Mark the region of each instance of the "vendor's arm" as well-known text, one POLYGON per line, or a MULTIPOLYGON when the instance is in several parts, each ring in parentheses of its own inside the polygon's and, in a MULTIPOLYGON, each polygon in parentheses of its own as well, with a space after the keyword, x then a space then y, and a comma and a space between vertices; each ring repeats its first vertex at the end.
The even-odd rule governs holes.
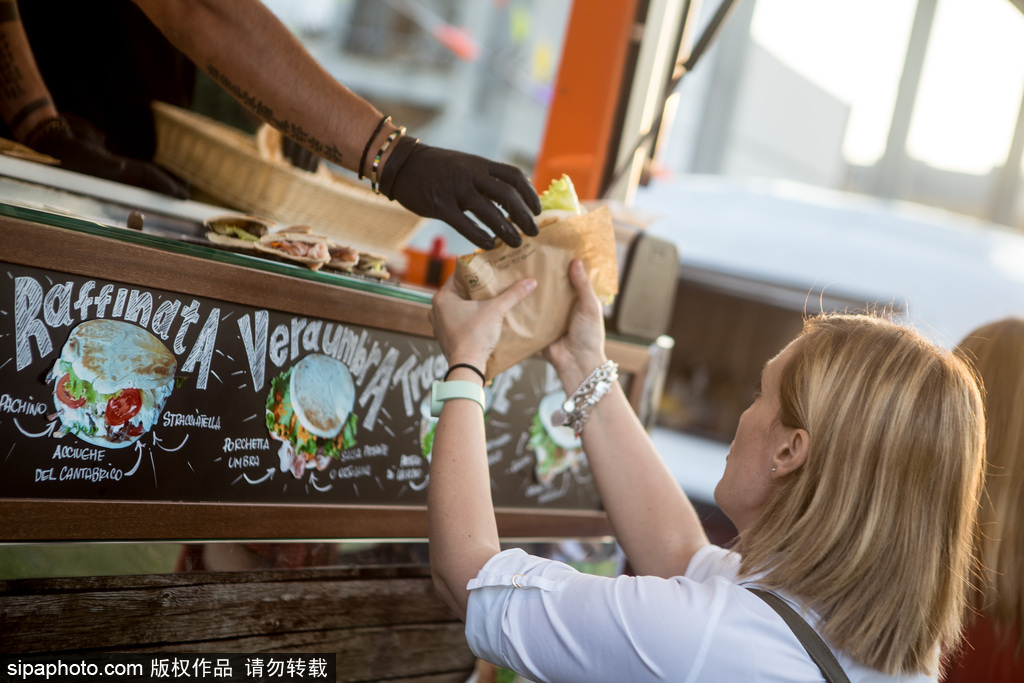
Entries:
POLYGON ((398 137, 392 144, 384 145, 399 126, 389 120, 378 128, 383 115, 376 108, 337 81, 317 63, 284 25, 259 0, 134 0, 169 40, 253 113, 299 143, 328 160, 372 179, 373 160, 381 149, 378 178, 382 192, 419 215, 444 220, 480 247, 492 247, 495 241, 464 213, 471 212, 504 241, 517 246, 522 240, 513 223, 530 236, 538 232, 531 214, 540 213, 539 199, 523 173, 511 165, 497 163, 472 155, 430 147, 407 137, 398 137), (508 218, 494 205, 503 206, 508 218))
MULTIPOLYGON (((619 384, 615 383, 611 390, 592 410, 582 432, 583 449, 593 472, 598 492, 617 539, 637 574, 667 577, 678 576, 684 573, 694 553, 709 542, 694 508, 657 452, 619 384)), ((567 393, 571 394, 593 370, 606 361, 602 309, 580 261, 573 261, 570 277, 579 297, 572 315, 568 333, 544 352, 558 372, 567 393)))
POLYGON ((58 115, 49 91, 40 74, 19 15, 17 3, 13 0, 0 1, 0 40, 3 48, 0 52, 0 83, 3 95, 0 99, 0 114, 16 140, 24 141, 28 133, 41 123, 58 115))
MULTIPOLYGON (((134 0, 137 4, 172 43, 254 114, 332 162, 356 172, 364 144, 382 117, 379 111, 339 83, 322 68, 270 10, 257 0, 134 0)), ((378 136, 381 142, 398 127, 389 123, 378 136)))
POLYGON ((0 114, 12 136, 34 150, 57 159, 65 169, 161 192, 179 198, 185 198, 189 195, 186 187, 154 164, 113 154, 98 141, 78 134, 59 112, 38 68, 15 2, 0 0, 0 106, 0 114))
MULTIPOLYGON (((431 572, 439 596, 464 620, 469 596, 467 585, 489 559, 499 552, 499 539, 491 495, 482 407, 472 400, 458 399, 445 402, 436 429, 432 448, 428 497, 428 518, 431 572)), ((535 288, 534 280, 520 281, 498 296, 484 301, 468 301, 456 292, 453 277, 436 293, 430 317, 436 336, 451 366, 462 363, 483 369, 498 340, 504 315, 535 288)), ((471 369, 458 367, 451 370, 449 379, 482 383, 481 378, 471 369)))

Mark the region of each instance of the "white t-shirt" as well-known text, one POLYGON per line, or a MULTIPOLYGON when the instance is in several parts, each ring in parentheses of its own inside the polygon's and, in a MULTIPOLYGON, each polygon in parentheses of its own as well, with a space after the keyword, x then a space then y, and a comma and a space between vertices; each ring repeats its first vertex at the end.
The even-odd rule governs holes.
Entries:
MULTIPOLYGON (((563 563, 532 556, 519 549, 505 550, 490 559, 468 586, 470 590, 465 634, 472 650, 478 657, 515 671, 538 683, 675 681, 686 682, 770 682, 823 681, 822 674, 788 626, 772 608, 742 586, 756 583, 738 580, 739 556, 716 546, 707 546, 694 555, 685 576, 668 579, 653 577, 602 577, 582 574, 563 563)), ((922 683, 936 680, 927 676, 891 677, 859 665, 843 653, 832 650, 852 683, 922 683)))

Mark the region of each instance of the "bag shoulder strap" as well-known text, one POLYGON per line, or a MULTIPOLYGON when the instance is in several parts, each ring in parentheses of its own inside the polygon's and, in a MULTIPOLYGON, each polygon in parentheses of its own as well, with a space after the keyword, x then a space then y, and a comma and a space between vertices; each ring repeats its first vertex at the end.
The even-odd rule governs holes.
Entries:
POLYGON ((834 655, 822 639, 806 621, 788 604, 775 594, 765 590, 747 587, 749 591, 756 595, 774 609, 783 619, 797 637, 812 659, 822 672, 827 683, 850 683, 848 678, 834 655))

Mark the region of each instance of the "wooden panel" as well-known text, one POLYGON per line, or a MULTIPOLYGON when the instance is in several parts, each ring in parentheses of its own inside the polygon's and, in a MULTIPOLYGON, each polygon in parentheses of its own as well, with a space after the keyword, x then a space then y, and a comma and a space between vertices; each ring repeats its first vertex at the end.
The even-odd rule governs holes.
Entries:
MULTIPOLYGON (((0 239, 5 245, 1 259, 8 262, 238 303, 287 311, 420 336, 433 336, 427 316, 428 304, 202 258, 72 230, 0 217, 0 239)), ((283 505, 76 500, 0 499, 0 521, 6 541, 87 540, 210 540, 237 538, 426 538, 426 520, 424 507, 336 505, 306 505, 302 527, 293 524, 294 507, 283 505)), ((601 511, 533 510, 502 509, 498 511, 499 532, 510 538, 596 538, 610 535, 610 527, 601 511)), ((607 351, 628 378, 629 399, 635 407, 641 404, 651 352, 646 346, 609 339, 607 351)))
POLYGON ((381 567, 64 579, 37 579, 0 582, 0 639, 7 653, 68 654, 78 652, 171 653, 200 652, 241 653, 336 652, 338 681, 369 681, 401 678, 419 681, 465 681, 475 661, 465 641, 462 623, 437 599, 426 566, 381 567))
MULTIPOLYGON (((302 524, 295 523, 295 507, 286 505, 179 503, 117 501, 39 500, 0 500, 0 522, 5 542, 27 542, 59 539, 71 541, 134 540, 222 540, 239 538, 238 529, 245 529, 245 538, 274 539, 365 539, 388 538, 422 539, 427 537, 426 507, 302 505, 302 524)), ((505 538, 599 538, 611 535, 611 529, 604 512, 577 510, 537 510, 500 508, 496 510, 499 532, 505 538)))
MULTIPOLYGON (((0 216, 0 240, 4 245, 2 261, 171 291, 286 311, 301 310, 302 314, 433 338, 433 329, 427 317, 430 305, 390 297, 204 259, 0 216)), ((646 368, 647 349, 642 346, 609 339, 607 343, 608 354, 627 372, 641 372, 646 368)))
POLYGON ((208 297, 241 304, 287 311, 301 310, 302 314, 432 338, 432 328, 427 317, 429 305, 232 264, 224 263, 60 228, 0 217, 0 240, 4 245, 2 260, 14 263, 198 296, 208 297))

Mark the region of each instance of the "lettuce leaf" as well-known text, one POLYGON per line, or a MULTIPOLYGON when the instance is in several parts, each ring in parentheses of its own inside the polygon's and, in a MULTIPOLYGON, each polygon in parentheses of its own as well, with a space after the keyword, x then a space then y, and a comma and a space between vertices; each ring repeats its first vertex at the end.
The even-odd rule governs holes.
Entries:
POLYGON ((548 188, 539 196, 540 200, 542 211, 555 209, 569 211, 578 215, 584 213, 569 175, 563 174, 561 178, 553 180, 548 188))
POLYGON ((425 433, 421 439, 421 452, 424 458, 425 458, 429 461, 432 454, 433 443, 436 429, 436 422, 433 422, 426 433, 425 433))
POLYGON ((289 369, 271 380, 271 384, 266 403, 266 421, 269 431, 274 432, 277 421, 273 412, 277 404, 275 397, 279 392, 282 396, 281 405, 283 410, 280 423, 285 430, 289 429, 293 412, 290 399, 290 378, 293 368, 289 369))
POLYGON ((536 454, 536 472, 541 478, 557 465, 559 460, 560 449, 550 436, 543 424, 539 412, 534 414, 530 425, 528 445, 536 454))
POLYGON ((351 413, 348 418, 342 432, 342 449, 345 450, 352 448, 357 444, 355 436, 356 434, 358 421, 357 416, 353 413, 351 413))
POLYGON ((84 397, 88 405, 93 405, 100 398, 90 382, 78 378, 74 371, 72 364, 62 360, 59 367, 70 376, 65 386, 65 390, 70 398, 77 400, 84 397))
POLYGON ((291 401, 290 390, 290 378, 294 368, 290 368, 270 381, 271 385, 266 404, 266 419, 268 430, 280 434, 283 430, 287 439, 295 444, 296 453, 314 455, 321 452, 330 458, 339 458, 342 452, 357 445, 356 437, 358 418, 355 413, 350 413, 340 435, 332 439, 326 439, 310 434, 304 439, 300 439, 298 424, 291 401), (281 402, 281 415, 279 419, 275 419, 274 411, 278 404, 274 397, 279 393, 282 397, 281 402), (276 430, 277 425, 281 428, 276 430))
POLYGON ((227 235, 239 239, 246 241, 255 242, 259 242, 259 237, 251 233, 240 227, 228 225, 227 227, 227 235))

